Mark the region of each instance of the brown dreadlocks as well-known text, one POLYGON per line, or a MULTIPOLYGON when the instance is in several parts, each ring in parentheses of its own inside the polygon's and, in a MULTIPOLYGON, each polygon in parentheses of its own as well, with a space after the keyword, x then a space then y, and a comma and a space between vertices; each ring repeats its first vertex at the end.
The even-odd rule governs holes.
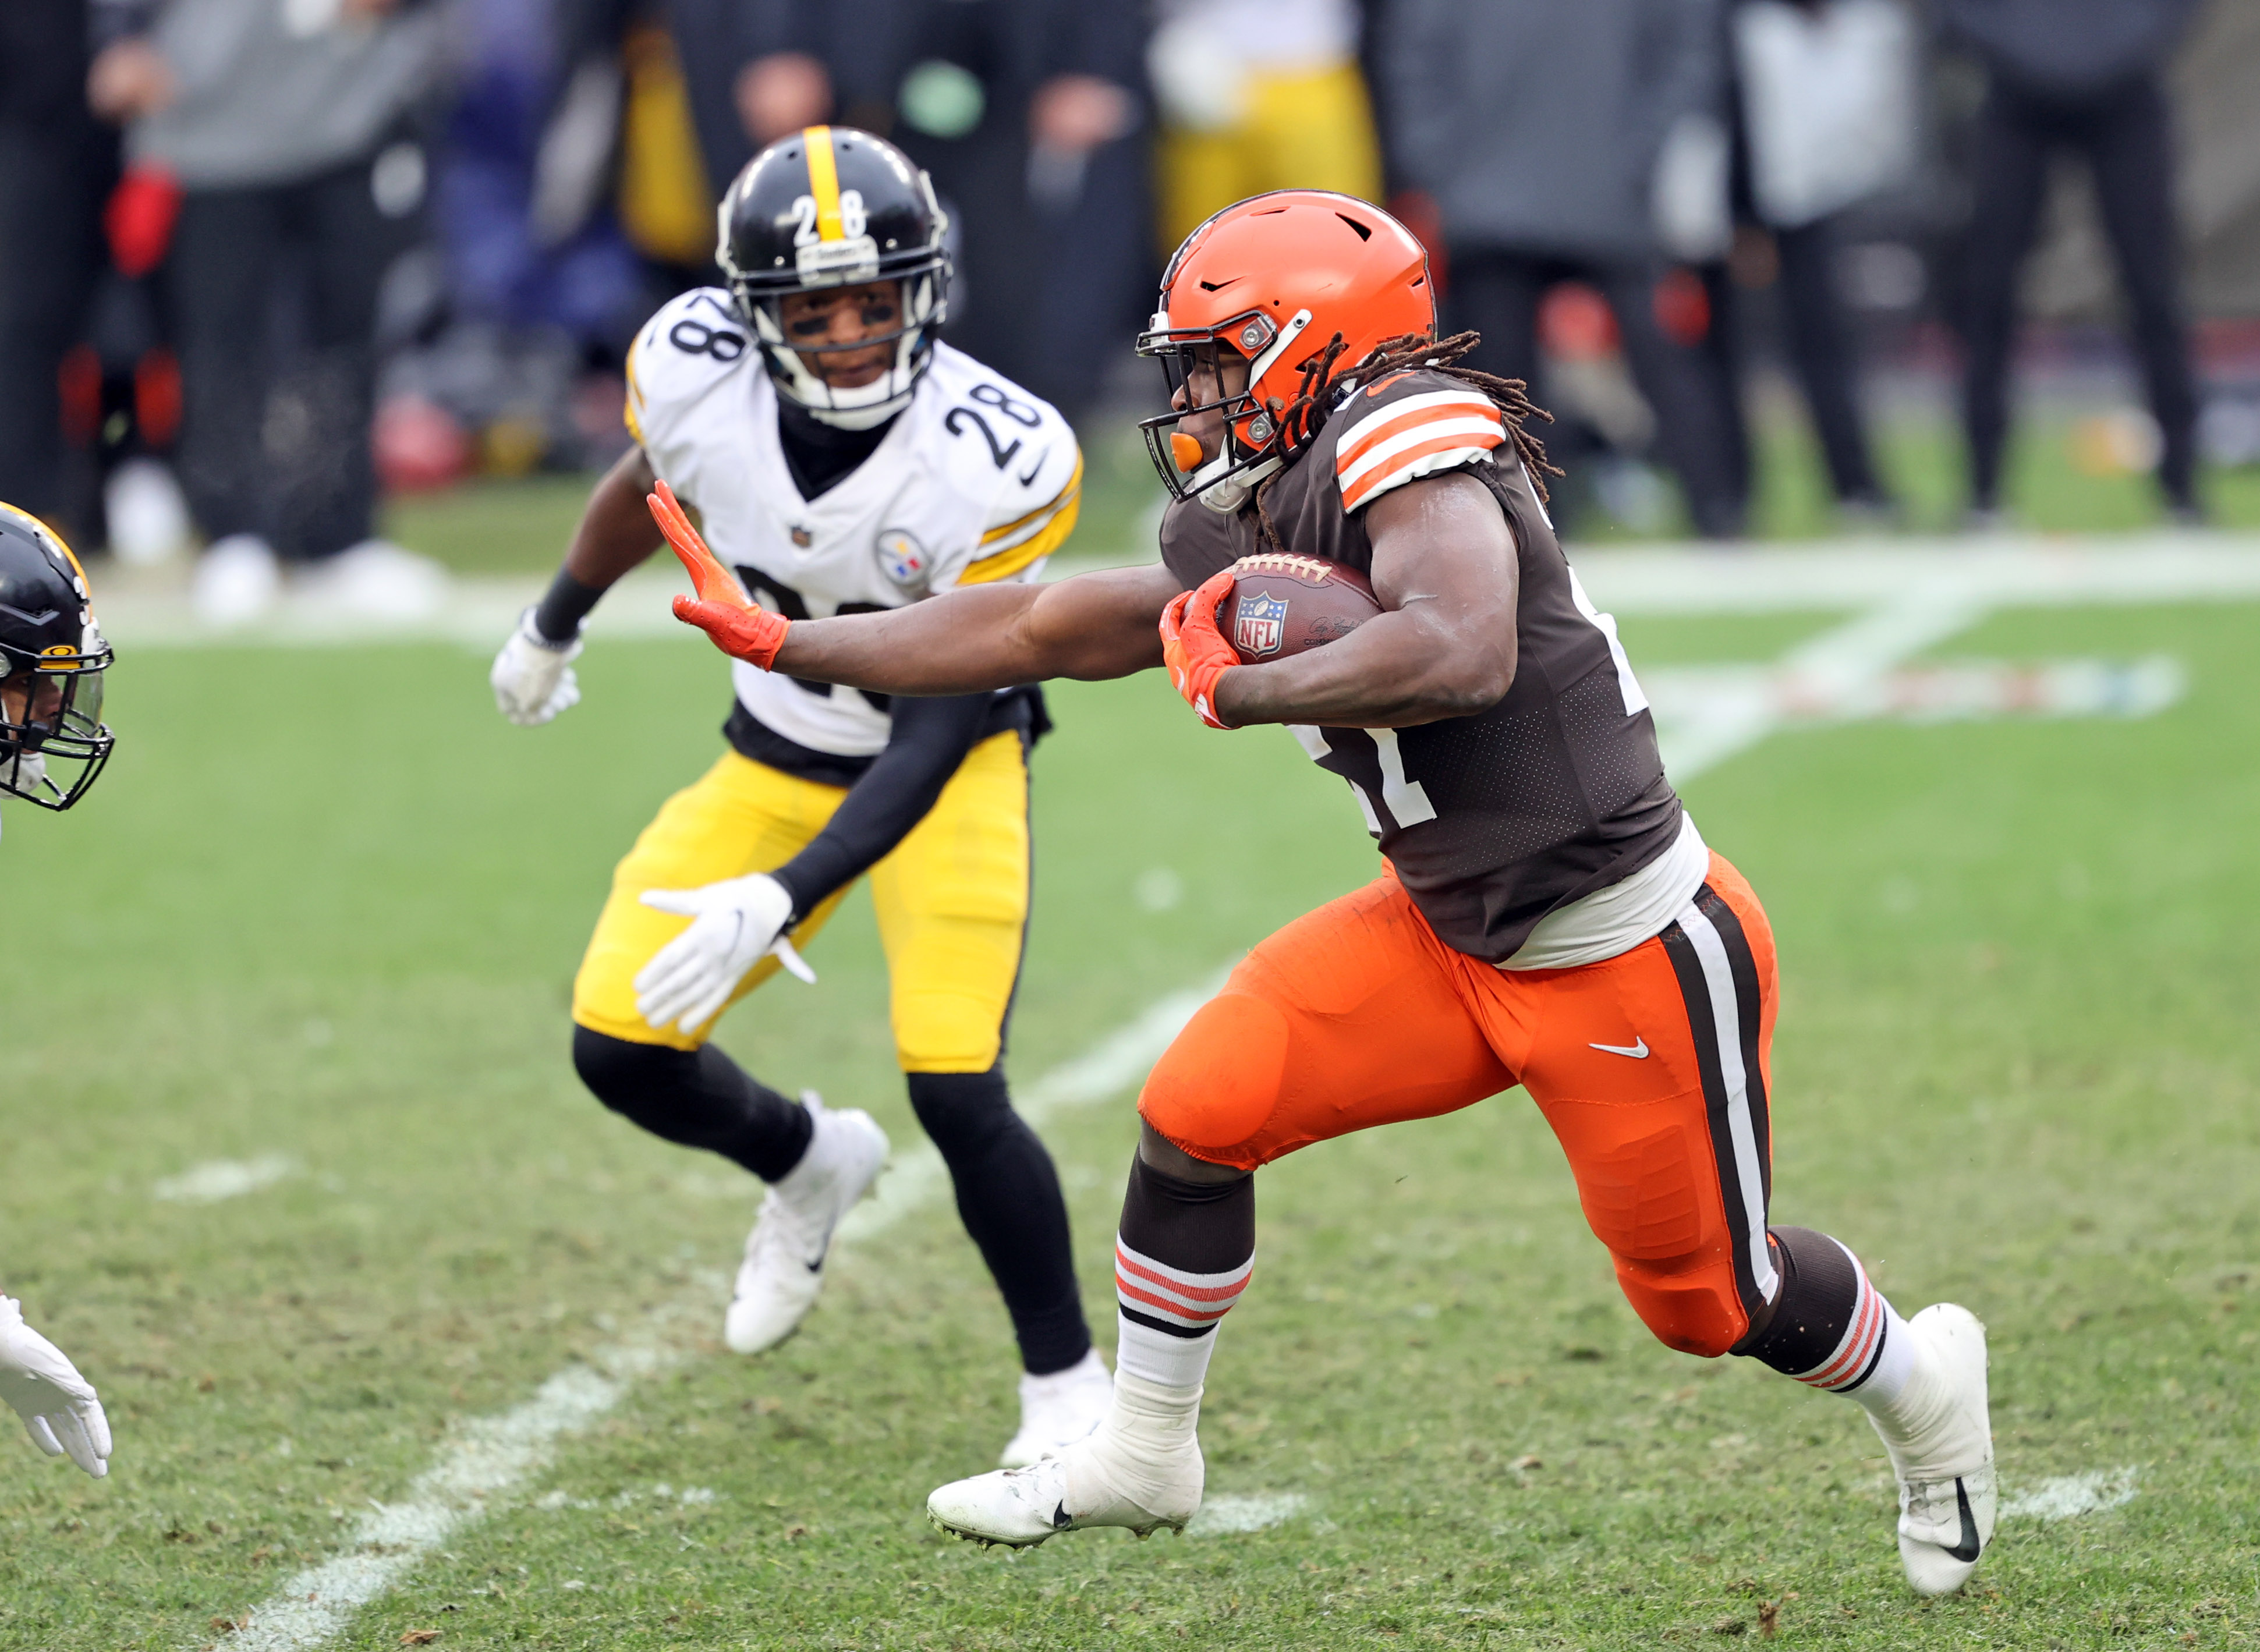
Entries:
MULTIPOLYGON (((1342 334, 1336 333, 1324 350, 1303 364, 1297 395, 1275 415, 1274 447, 1284 454, 1290 444, 1298 452, 1323 429, 1337 390, 1349 383, 1372 384, 1395 372, 1417 369, 1435 370, 1480 390, 1498 407, 1514 450, 1541 502, 1549 497, 1545 477, 1565 474, 1548 461, 1542 443, 1527 425, 1534 418, 1553 423, 1553 414, 1532 403, 1524 380, 1505 378, 1454 364, 1479 344, 1479 333, 1467 330, 1438 341, 1425 334, 1409 333, 1384 340, 1362 359, 1338 376, 1333 369, 1347 347, 1342 334)), ((1264 505, 1263 495, 1271 484, 1268 480, 1255 493, 1260 537, 1284 551, 1284 545, 1264 505)))
POLYGON ((1505 378, 1455 364, 1479 344, 1479 333, 1467 330, 1437 341, 1423 334, 1405 334, 1385 340, 1339 377, 1333 371, 1347 346, 1338 332, 1323 351, 1303 365, 1298 394, 1277 417, 1280 442, 1299 449, 1323 429, 1335 390, 1352 382, 1369 385, 1395 372, 1416 369, 1436 370, 1479 390, 1499 408, 1514 449, 1541 502, 1548 497, 1545 477, 1564 474, 1548 461, 1542 443, 1527 425, 1534 418, 1553 423, 1553 415, 1530 401, 1525 380, 1505 378))

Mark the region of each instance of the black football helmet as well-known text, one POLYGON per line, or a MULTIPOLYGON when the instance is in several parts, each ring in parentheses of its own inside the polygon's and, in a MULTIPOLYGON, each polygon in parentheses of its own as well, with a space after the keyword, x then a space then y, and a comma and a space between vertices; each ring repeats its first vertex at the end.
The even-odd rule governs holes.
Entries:
POLYGON ((736 307, 753 332, 776 390, 826 423, 852 430, 873 428, 907 406, 946 317, 949 261, 943 244, 948 225, 928 176, 897 147, 871 133, 848 127, 812 126, 773 144, 753 159, 733 181, 719 205, 718 261, 728 278, 736 307), (802 363, 803 350, 787 347, 780 304, 784 295, 890 279, 900 282, 902 323, 895 333, 848 345, 805 349, 806 354, 894 340, 897 353, 890 370, 869 386, 836 390, 802 363))
POLYGON ((101 720, 104 676, 114 656, 96 625, 83 571, 61 539, 30 514, 0 504, 0 792, 56 811, 70 808, 89 790, 110 757, 115 737, 101 720))

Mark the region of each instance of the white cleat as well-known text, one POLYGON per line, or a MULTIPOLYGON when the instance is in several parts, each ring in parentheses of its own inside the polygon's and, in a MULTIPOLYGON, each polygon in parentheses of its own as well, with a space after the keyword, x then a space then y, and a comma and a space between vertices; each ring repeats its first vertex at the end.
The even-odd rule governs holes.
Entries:
POLYGON ((1994 1531, 1998 1500, 1990 1423, 1985 1327, 1970 1311, 1953 1304, 1936 1304, 1918 1312, 1907 1322, 1916 1343, 1915 1365, 1890 1428, 1871 1412, 1870 1416, 1890 1454, 1899 1490, 1899 1546, 1908 1582, 1919 1595, 1938 1596, 1954 1592, 1970 1577, 1994 1531))
POLYGON ((1113 1378, 1095 1348, 1077 1365, 1041 1377, 1023 1373, 1018 1384, 1022 1412, 1019 1428, 1000 1455, 1000 1466, 1008 1470, 1026 1467, 1091 1435, 1105 1420, 1113 1396, 1113 1378))
POLYGON ((733 1351, 751 1355, 768 1350, 790 1336, 811 1310, 821 1288, 831 1236, 841 1218, 867 1192, 886 1158, 890 1145, 882 1129, 863 1111, 827 1111, 814 1091, 800 1098, 813 1120, 810 1142, 799 1163, 769 1188, 747 1241, 726 1319, 725 1341, 733 1351))
POLYGON ((1205 1470, 1195 1434, 1199 1391, 1168 1391, 1119 1374, 1108 1419, 1090 1435, 1025 1468, 993 1471, 944 1485, 929 1496, 928 1520, 945 1533, 987 1546, 1003 1544, 1017 1548, 1034 1546, 1062 1531, 1105 1527, 1126 1527, 1143 1538, 1162 1527, 1181 1531, 1200 1506, 1205 1470))
POLYGON ((1059 1532, 1106 1527, 1126 1527, 1142 1538, 1162 1527, 1182 1531, 1199 1506, 1202 1465, 1197 1448, 1192 1454, 1189 1489, 1175 1496, 1157 1498, 1158 1510, 1107 1488, 1091 1462, 1095 1442, 1089 1439, 1026 1468, 996 1470, 945 1485, 929 1495, 927 1519, 944 1533, 986 1546, 1033 1547, 1059 1532))

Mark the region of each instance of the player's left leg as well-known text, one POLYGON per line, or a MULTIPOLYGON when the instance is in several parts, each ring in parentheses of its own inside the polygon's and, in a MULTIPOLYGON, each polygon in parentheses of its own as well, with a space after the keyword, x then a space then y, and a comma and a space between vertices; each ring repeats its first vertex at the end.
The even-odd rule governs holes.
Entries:
POLYGON ((950 1170, 961 1218, 995 1278, 1015 1332, 1022 1360, 1020 1427, 1001 1455, 1005 1467, 1019 1467, 1087 1434, 1103 1416, 1112 1390, 1109 1374, 1092 1345, 1076 1283, 1063 1195, 1049 1152, 1012 1104, 1003 1064, 1005 1030, 1020 967, 1028 905, 1030 867, 1026 769, 1019 735, 1005 732, 974 747, 926 817, 871 873, 874 904, 890 967, 893 1027, 912 1108, 950 1170))
POLYGON ((1501 979, 1500 993, 1532 997, 1519 1019, 1535 1032, 1519 1072, 1565 1148, 1589 1224, 1611 1251, 1624 1294, 1662 1341, 1699 1356, 1740 1354, 1862 1405, 1888 1448, 1900 1486, 1899 1548, 1910 1583, 1923 1594, 1947 1593, 1966 1579, 1992 1532, 1995 1503, 1983 1326, 1963 1307, 1942 1303, 1902 1320, 1843 1245, 1808 1228, 1770 1227, 1770 1050, 1776 998, 1776 964, 1770 926, 1746 881, 1715 855, 1705 887, 1660 937, 1606 963, 1501 979))
MULTIPOLYGON (((724 1327, 727 1344, 740 1353, 760 1353, 792 1334, 815 1303, 833 1226, 876 1176, 887 1151, 884 1134, 864 1112, 826 1110, 812 1091, 797 1100, 765 1084, 708 1041, 714 1021, 690 1030, 648 1026, 638 1008, 635 976, 684 927, 684 918, 642 904, 647 890, 690 888, 782 865, 819 833, 845 795, 845 789, 807 782, 727 751, 700 780, 670 797, 620 863, 573 986, 574 1063, 583 1082, 605 1105, 665 1140, 723 1154, 768 1184, 760 1215, 748 1235, 724 1327)), ((835 893, 796 928, 799 945, 810 943, 842 898, 835 893)), ((778 960, 767 956, 745 975, 733 999, 776 974, 778 960)))
POLYGON ((1458 992, 1462 962, 1436 940, 1392 876, 1314 911, 1262 943, 1192 1019, 1155 1069, 1140 1099, 1144 1128, 1126 1195, 1117 1240, 1118 1364, 1112 1409, 1091 1437, 1019 1473, 991 1473, 939 1488, 928 1500, 929 1517, 946 1530, 979 1541, 1032 1545, 1062 1530, 1099 1526, 1181 1527, 1200 1505, 1205 1473, 1196 1428, 1219 1327, 1250 1280, 1254 1248, 1254 1169, 1295 1148, 1382 1123, 1436 1115, 1484 1099, 1513 1082, 1458 992))

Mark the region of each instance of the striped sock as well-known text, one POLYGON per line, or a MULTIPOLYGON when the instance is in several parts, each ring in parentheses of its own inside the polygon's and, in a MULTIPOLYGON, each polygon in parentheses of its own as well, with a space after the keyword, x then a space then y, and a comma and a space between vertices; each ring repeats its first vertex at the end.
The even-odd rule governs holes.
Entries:
POLYGON ((1219 1184, 1190 1182, 1155 1169, 1140 1160, 1134 1162, 1117 1241, 1115 1262, 1119 1310, 1117 1370, 1171 1390, 1199 1390, 1215 1345, 1217 1326, 1244 1291, 1253 1270, 1253 1176, 1219 1184))
POLYGON ((1800 1227, 1770 1228, 1783 1278, 1764 1331, 1734 1351, 1754 1357, 1812 1387, 1851 1397, 1872 1411, 1887 1407, 1901 1394, 1913 1367, 1914 1348, 1910 1330, 1847 1248, 1825 1234, 1800 1227))

